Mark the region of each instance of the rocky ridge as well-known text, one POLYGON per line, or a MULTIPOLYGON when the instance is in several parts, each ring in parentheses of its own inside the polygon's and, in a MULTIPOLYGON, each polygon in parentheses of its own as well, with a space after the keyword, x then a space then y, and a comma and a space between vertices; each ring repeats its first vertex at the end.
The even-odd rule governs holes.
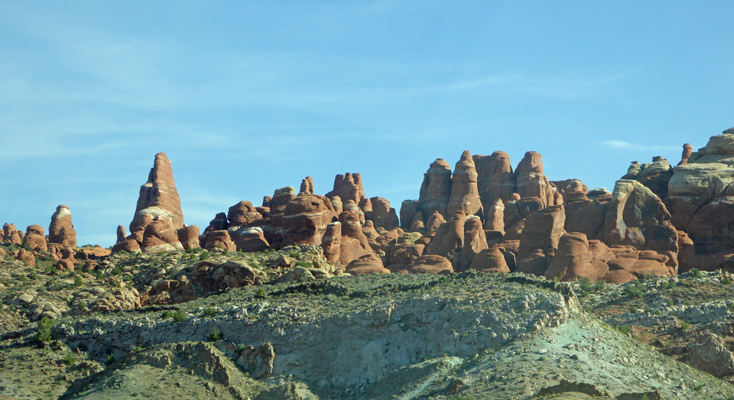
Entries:
MULTIPOLYGON (((142 185, 129 236, 120 225, 113 251, 91 246, 78 247, 69 207, 61 204, 52 216, 47 235, 42 225, 29 225, 24 232, 7 222, 0 234, 0 285, 2 338, 22 354, 30 344, 49 344, 28 332, 55 320, 52 345, 85 357, 89 373, 74 372, 73 386, 56 385, 69 395, 96 398, 97 388, 108 396, 117 376, 155 375, 156 370, 196 371, 208 392, 231 398, 344 397, 381 398, 383 392, 403 398, 448 398, 457 393, 504 398, 539 398, 567 391, 605 398, 667 398, 673 394, 694 399, 703 392, 727 398, 729 389, 673 362, 678 359, 727 381, 734 371, 731 338, 730 261, 733 251, 727 227, 728 203, 734 196, 734 134, 729 129, 695 153, 687 144, 676 167, 657 156, 648 164, 633 163, 611 192, 587 187, 580 180, 548 181, 539 153, 529 151, 513 171, 508 154, 498 151, 487 157, 463 152, 454 169, 442 158, 429 165, 417 200, 403 201, 399 214, 384 197, 366 197, 360 173, 337 174, 332 191, 323 196, 315 193, 313 178, 305 177, 298 193, 291 185, 276 190, 257 207, 245 199, 217 214, 204 231, 184 224, 170 160, 162 153, 157 154, 147 182, 142 185), (546 376, 538 372, 478 378, 489 365, 509 371, 530 360, 535 350, 509 351, 515 342, 538 350, 536 362, 567 363, 567 351, 578 351, 563 374, 546 376), (332 378, 321 351, 347 361, 332 378), (645 379, 635 382, 616 373, 619 365, 638 369, 645 379), (594 342, 579 351, 578 342, 608 340, 613 362, 594 342), (191 352, 207 354, 202 360, 187 364, 191 352), (125 360, 106 369, 104 357, 125 360), (693 376, 692 383, 672 389, 671 385, 693 376), (489 349, 504 358, 476 356, 489 349), (661 355, 636 345, 637 341, 655 347, 661 355), (632 354, 641 354, 649 360, 637 365, 632 354), (555 348, 554 343, 570 338, 569 347, 555 348), (318 336, 339 347, 323 348, 318 336), (457 334, 472 343, 456 345, 457 334), (163 310, 159 322, 148 313, 163 310), (579 359, 600 367, 587 370, 579 359), (485 291, 480 299, 466 290, 485 291), (442 286, 434 298, 424 294, 442 286), (704 302, 680 301, 687 296, 704 302)), ((0 394, 26 396, 28 388, 19 388, 0 375, 0 394)), ((130 385, 125 390, 143 395, 146 388, 130 385)))

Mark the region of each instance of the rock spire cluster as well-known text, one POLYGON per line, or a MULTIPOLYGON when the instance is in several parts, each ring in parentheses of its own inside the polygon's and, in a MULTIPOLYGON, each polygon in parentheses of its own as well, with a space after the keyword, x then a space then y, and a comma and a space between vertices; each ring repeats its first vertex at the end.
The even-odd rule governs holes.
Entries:
MULTIPOLYGON (((205 230, 185 225, 171 162, 163 152, 156 154, 146 182, 142 185, 128 235, 123 225, 117 227, 117 241, 112 252, 166 252, 196 248, 251 252, 297 245, 318 245, 328 261, 341 271, 353 274, 378 273, 456 272, 471 269, 488 272, 523 272, 561 280, 589 279, 618 283, 640 278, 648 274, 672 275, 692 269, 728 269, 734 259, 734 177, 734 129, 711 137, 707 145, 695 152, 687 142, 675 167, 658 155, 649 163, 633 162, 611 192, 603 188, 590 189, 579 180, 549 181, 540 154, 529 150, 513 170, 508 153, 497 151, 488 156, 463 151, 453 168, 442 158, 431 163, 424 175, 418 198, 403 201, 398 213, 384 197, 367 197, 360 173, 336 174, 332 189, 324 195, 317 194, 312 176, 304 177, 297 192, 292 186, 283 187, 264 197, 260 207, 245 199, 215 215, 205 230)), ((24 247, 12 255, 31 263, 36 255, 50 251, 65 269, 80 265, 73 256, 77 236, 68 205, 59 205, 46 232, 42 226, 32 224, 23 232, 7 222, 0 233, 1 242, 24 247)))

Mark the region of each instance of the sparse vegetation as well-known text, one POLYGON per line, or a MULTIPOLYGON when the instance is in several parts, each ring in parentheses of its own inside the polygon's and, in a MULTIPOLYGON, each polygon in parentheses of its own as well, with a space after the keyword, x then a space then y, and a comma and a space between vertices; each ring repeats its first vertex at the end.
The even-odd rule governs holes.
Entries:
POLYGON ((633 298, 642 298, 646 289, 646 287, 644 283, 640 281, 635 281, 635 283, 630 283, 625 287, 624 292, 626 296, 633 298))

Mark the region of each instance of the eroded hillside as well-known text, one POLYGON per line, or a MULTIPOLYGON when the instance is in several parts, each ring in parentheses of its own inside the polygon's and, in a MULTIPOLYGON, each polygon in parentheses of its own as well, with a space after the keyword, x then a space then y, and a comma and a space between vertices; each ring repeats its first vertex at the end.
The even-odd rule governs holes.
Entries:
POLYGON ((0 360, 0 394, 14 398, 170 398, 171 394, 186 398, 353 398, 376 399, 543 398, 559 393, 611 398, 731 398, 734 390, 730 383, 691 367, 695 365, 725 377, 732 373, 721 370, 734 317, 731 281, 719 273, 689 273, 680 277, 652 277, 620 286, 587 282, 561 283, 519 274, 484 273, 330 276, 313 267, 323 261, 318 245, 265 253, 195 252, 151 255, 118 254, 109 258, 99 275, 82 272, 61 273, 30 268, 15 260, 3 260, 3 331, 0 360), (187 285, 196 298, 174 305, 154 304, 126 309, 94 309, 110 293, 132 291, 159 275, 172 282, 191 275, 187 285), (53 323, 32 312, 39 303, 51 304, 60 311, 53 323), (232 282, 251 275, 258 278, 239 287, 212 287, 212 282, 232 282), (723 346, 717 354, 710 338, 722 340, 723 346), (206 267, 207 274, 195 274, 206 267))

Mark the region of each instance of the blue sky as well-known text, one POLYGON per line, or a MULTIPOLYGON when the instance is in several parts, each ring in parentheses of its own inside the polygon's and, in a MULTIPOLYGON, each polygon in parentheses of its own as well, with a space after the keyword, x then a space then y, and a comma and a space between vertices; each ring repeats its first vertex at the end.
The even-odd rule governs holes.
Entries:
POLYGON ((683 142, 701 148, 710 137, 733 125, 734 47, 731 30, 734 2, 620 1, 611 2, 475 1, 281 1, 275 2, 105 1, 25 2, 0 0, 0 188, 0 218, 24 228, 31 223, 47 226, 57 204, 69 204, 80 243, 113 244, 117 224, 128 225, 133 216, 139 187, 146 179, 154 154, 163 150, 172 161, 186 223, 205 227, 214 215, 241 200, 259 201, 278 187, 299 185, 304 176, 313 175, 317 194, 330 191, 336 173, 361 172, 367 195, 387 197, 397 209, 403 199, 415 199, 427 165, 440 156, 453 165, 465 149, 481 155, 504 149, 515 166, 529 149, 542 153, 546 173, 552 180, 580 178, 590 187, 612 187, 633 159, 645 162, 660 154, 677 164, 683 142))

